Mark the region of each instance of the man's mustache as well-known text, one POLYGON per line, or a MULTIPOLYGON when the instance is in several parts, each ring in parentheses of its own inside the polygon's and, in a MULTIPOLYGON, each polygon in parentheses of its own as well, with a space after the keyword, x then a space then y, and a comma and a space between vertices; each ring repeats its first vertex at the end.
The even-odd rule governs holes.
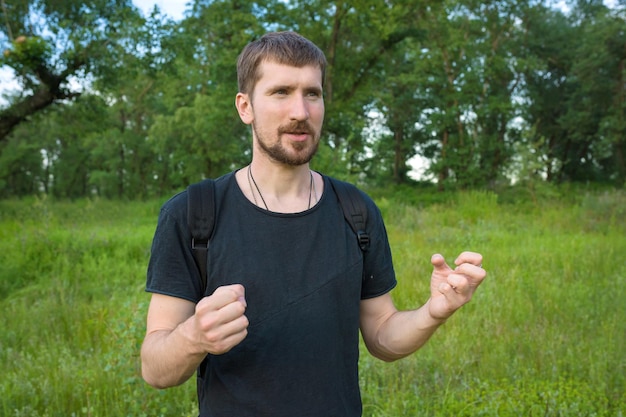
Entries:
POLYGON ((312 135, 315 131, 313 129, 307 121, 299 121, 297 122, 293 122, 287 125, 281 126, 279 127, 278 132, 279 134, 290 133, 297 133, 301 134, 303 133, 312 135))

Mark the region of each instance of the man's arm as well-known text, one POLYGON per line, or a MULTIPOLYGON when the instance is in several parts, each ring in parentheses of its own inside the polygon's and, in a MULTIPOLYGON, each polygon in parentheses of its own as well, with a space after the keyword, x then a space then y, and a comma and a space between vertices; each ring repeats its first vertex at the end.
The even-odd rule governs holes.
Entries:
POLYGON ((147 320, 147 330, 141 350, 142 368, 142 375, 146 382, 157 388, 165 388, 182 384, 192 376, 198 366, 208 353, 221 354, 226 352, 246 338, 248 321, 245 315, 245 307, 244 288, 240 285, 232 285, 218 288, 213 295, 203 298, 197 305, 187 300, 160 294, 152 294, 147 320))
POLYGON ((474 292, 486 275, 482 267, 482 255, 471 252, 464 252, 455 261, 456 269, 451 269, 440 255, 435 255, 430 259, 434 267, 431 279, 431 298, 419 309, 408 311, 398 311, 394 305, 390 293, 370 299, 362 300, 360 306, 360 325, 365 344, 372 355, 386 361, 397 360, 414 352, 425 344, 440 325, 458 309, 471 300, 474 292))
POLYGON ((431 317, 428 312, 428 303, 416 310, 406 311, 398 311, 394 305, 390 293, 388 293, 378 297, 361 301, 360 311, 361 329, 362 335, 369 352, 379 359, 386 361, 393 361, 404 357, 414 352, 424 345, 436 330, 445 320, 438 320, 431 317))

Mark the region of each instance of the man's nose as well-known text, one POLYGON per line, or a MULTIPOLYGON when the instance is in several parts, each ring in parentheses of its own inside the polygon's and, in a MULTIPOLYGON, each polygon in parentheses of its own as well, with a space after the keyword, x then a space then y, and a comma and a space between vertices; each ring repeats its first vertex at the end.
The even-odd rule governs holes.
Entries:
POLYGON ((293 120, 305 120, 309 119, 309 115, 308 104, 305 97, 299 94, 295 94, 290 105, 290 118, 293 120))

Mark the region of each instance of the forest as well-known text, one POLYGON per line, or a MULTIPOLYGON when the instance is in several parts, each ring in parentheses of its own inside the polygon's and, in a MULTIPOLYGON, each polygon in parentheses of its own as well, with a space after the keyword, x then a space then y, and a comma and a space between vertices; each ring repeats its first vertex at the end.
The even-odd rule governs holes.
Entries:
POLYGON ((235 113, 236 57, 245 44, 270 30, 295 30, 321 46, 329 62, 324 91, 326 113, 322 144, 312 167, 327 174, 374 186, 419 183, 434 184, 439 190, 496 189, 522 183, 590 183, 622 188, 626 181, 626 0, 609 4, 596 0, 557 2, 525 0, 480 1, 470 0, 335 0, 190 0, 184 18, 175 21, 156 8, 146 16, 129 0, 0 0, 0 67, 14 77, 16 87, 4 80, 0 105, 0 198, 40 195, 72 199, 97 196, 118 199, 145 199, 167 195, 199 179, 218 176, 249 162, 251 134, 235 113))

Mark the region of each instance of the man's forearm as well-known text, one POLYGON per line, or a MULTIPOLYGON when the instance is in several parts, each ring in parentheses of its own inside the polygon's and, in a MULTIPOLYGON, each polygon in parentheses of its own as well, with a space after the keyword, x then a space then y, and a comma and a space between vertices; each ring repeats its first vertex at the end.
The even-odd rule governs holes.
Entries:
POLYGON ((204 352, 194 352, 190 342, 184 333, 184 328, 188 323, 184 322, 173 330, 159 330, 147 335, 141 348, 142 370, 142 375, 145 381, 153 387, 161 389, 180 385, 190 378, 206 355, 204 352))
POLYGON ((411 354, 423 346, 430 338, 445 320, 432 318, 428 310, 428 302, 417 310, 405 311, 399 311, 390 316, 378 330, 377 336, 372 346, 368 346, 371 353, 378 358, 387 361, 393 361, 402 358, 411 354))

